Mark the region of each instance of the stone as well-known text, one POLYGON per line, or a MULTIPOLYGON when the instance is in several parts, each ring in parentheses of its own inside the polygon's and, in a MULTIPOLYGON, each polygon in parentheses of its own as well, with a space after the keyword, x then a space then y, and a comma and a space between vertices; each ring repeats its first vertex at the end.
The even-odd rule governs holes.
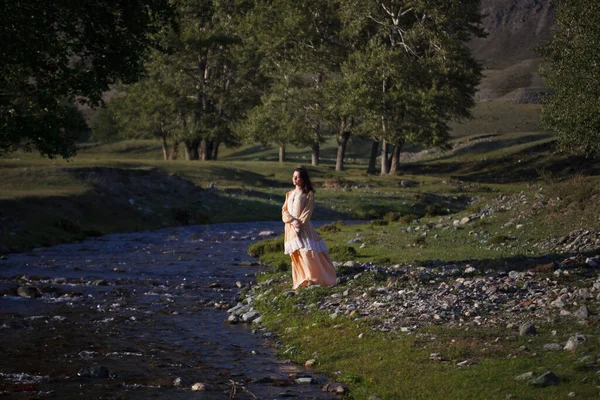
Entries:
POLYGON ((90 378, 99 378, 103 379, 105 378, 109 378, 109 371, 107 367, 99 365, 84 367, 78 371, 77 375, 81 377, 90 378))
POLYGON ((190 384, 184 378, 178 377, 174 379, 173 384, 174 387, 186 387, 190 384))
POLYGON ((590 314, 589 310, 586 305, 582 305, 574 314, 574 316, 578 319, 583 320, 588 319, 590 314))
POLYGON ((547 351, 559 351, 563 349, 563 347, 561 344, 555 343, 550 343, 552 344, 547 344, 543 346, 543 349, 547 351))
POLYGON ((528 372, 524 373, 514 378, 517 381, 523 381, 528 380, 533 378, 534 374, 533 370, 528 372))
POLYGON ((580 345, 586 342, 587 341, 587 337, 582 334, 578 333, 574 336, 570 337, 564 347, 564 350, 572 351, 574 350, 580 345))
POLYGON ((586 258, 586 261, 585 261, 588 266, 594 268, 599 266, 599 264, 597 260, 592 258, 586 258))
POLYGON ((547 371, 547 372, 541 375, 540 376, 529 381, 530 384, 538 387, 542 387, 553 386, 558 384, 560 380, 558 376, 557 376, 551 371, 547 371))
POLYGON ((304 365, 306 366, 304 367, 311 367, 315 365, 316 361, 315 359, 310 359, 306 361, 304 365))
POLYGON ((42 293, 41 293, 40 289, 32 285, 22 285, 17 288, 17 293, 20 297, 32 299, 41 297, 42 293))
POLYGON ((519 329, 519 335, 522 336, 531 335, 535 335, 536 333, 536 327, 530 322, 526 322, 521 325, 519 329))
POLYGON ((340 394, 344 394, 348 392, 350 388, 346 385, 342 383, 332 382, 334 383, 328 383, 322 387, 322 391, 327 392, 332 392, 340 394))
POLYGON ((260 232, 259 232, 258 236, 263 237, 275 236, 277 234, 273 231, 262 231, 260 232))
POLYGON ((461 219, 459 223, 461 225, 465 225, 469 223, 471 221, 469 217, 465 217, 461 219))
POLYGON ((259 312, 255 310, 252 310, 242 315, 242 320, 245 322, 251 322, 260 316, 260 314, 259 312))
POLYGON ((295 381, 298 384, 312 384, 317 382, 311 377, 302 377, 295 379, 295 381))
POLYGON ((193 391, 206 391, 207 389, 207 388, 206 384, 199 382, 192 384, 191 389, 193 391))

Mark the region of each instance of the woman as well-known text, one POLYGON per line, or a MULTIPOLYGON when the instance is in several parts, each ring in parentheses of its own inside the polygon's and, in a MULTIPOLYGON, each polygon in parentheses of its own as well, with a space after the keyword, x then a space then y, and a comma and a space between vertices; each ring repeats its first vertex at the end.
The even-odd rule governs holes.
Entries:
POLYGON ((307 172, 306 168, 298 168, 294 170, 292 179, 295 189, 286 193, 286 199, 282 209, 282 219, 285 224, 285 253, 291 256, 292 266, 293 289, 312 285, 333 286, 336 282, 336 274, 325 244, 312 225, 311 218, 314 207, 314 190, 307 172))

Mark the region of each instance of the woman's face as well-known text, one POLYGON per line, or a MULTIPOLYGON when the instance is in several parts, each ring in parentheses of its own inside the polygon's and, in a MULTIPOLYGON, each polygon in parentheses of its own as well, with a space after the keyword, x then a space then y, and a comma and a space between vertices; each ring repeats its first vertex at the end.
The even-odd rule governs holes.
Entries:
POLYGON ((297 187, 301 187, 303 183, 303 181, 300 175, 300 173, 301 172, 295 171, 292 178, 293 184, 297 187))

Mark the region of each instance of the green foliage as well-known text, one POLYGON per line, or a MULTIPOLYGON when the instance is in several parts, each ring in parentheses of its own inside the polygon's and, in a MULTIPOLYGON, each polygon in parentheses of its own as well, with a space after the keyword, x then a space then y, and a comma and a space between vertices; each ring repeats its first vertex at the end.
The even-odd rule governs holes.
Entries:
POLYGON ((337 245, 333 246, 329 249, 329 253, 332 259, 338 261, 347 261, 354 260, 358 255, 358 253, 354 247, 345 245, 337 245))
POLYGON ((148 49, 152 44, 152 38, 171 17, 171 7, 168 0, 139 0, 124 2, 86 0, 75 4, 68 2, 4 2, 0 10, 0 52, 2 59, 0 69, 0 154, 13 151, 22 144, 26 150, 35 149, 45 156, 71 158, 76 152, 76 141, 81 138, 69 114, 70 107, 77 101, 95 105, 101 103, 101 95, 108 90, 110 85, 120 80, 128 82, 137 78, 143 70, 143 63, 148 49))
POLYGON ((276 238, 265 240, 255 243, 249 246, 248 251, 248 256, 259 258, 269 253, 280 253, 284 251, 284 239, 283 235, 276 238))
POLYGON ((345 225, 344 224, 343 221, 337 221, 329 224, 325 224, 318 229, 323 232, 334 233, 340 232, 341 231, 341 227, 345 225))
POLYGON ((430 204, 425 207, 426 216, 429 217, 439 216, 448 214, 448 209, 439 204, 430 204))
POLYGON ((489 244, 493 244, 497 245, 498 244, 503 244, 514 240, 516 239, 506 235, 496 235, 492 237, 488 240, 488 241, 489 244))
POLYGON ((545 60, 540 69, 540 73, 551 93, 545 97, 541 117, 544 125, 556 133, 559 145, 564 149, 587 154, 600 154, 600 104, 598 94, 600 90, 600 55, 597 50, 600 39, 600 4, 593 0, 559 1, 556 12, 556 26, 553 39, 539 51, 545 60))
POLYGON ((92 140, 102 142, 110 142, 119 138, 119 131, 118 122, 115 117, 115 112, 113 108, 104 107, 98 111, 94 120, 91 125, 92 131, 92 140))

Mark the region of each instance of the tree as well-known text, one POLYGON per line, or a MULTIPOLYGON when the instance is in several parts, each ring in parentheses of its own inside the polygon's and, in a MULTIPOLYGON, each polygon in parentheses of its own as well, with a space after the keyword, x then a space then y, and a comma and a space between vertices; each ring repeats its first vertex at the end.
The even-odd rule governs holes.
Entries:
POLYGON ((256 73, 258 60, 249 47, 244 45, 239 27, 240 21, 252 4, 247 1, 214 1, 175 0, 180 28, 178 31, 167 31, 163 37, 163 42, 168 50, 153 62, 158 66, 162 66, 166 72, 164 77, 177 93, 179 109, 183 127, 181 139, 185 146, 187 159, 213 159, 217 157, 219 145, 223 143, 232 145, 238 142, 234 135, 233 126, 260 97, 260 74, 256 73))
POLYGON ((546 85, 550 90, 550 94, 544 97, 541 115, 542 123, 556 134, 560 148, 586 154, 595 155, 600 154, 600 55, 598 51, 600 40, 600 3, 592 0, 570 0, 558 2, 556 13, 556 23, 553 39, 546 45, 540 48, 540 54, 545 58, 539 70, 546 85))
POLYGON ((50 157, 61 156, 65 158, 71 157, 77 152, 76 141, 79 137, 71 128, 67 110, 76 100, 95 106, 100 105, 102 93, 108 90, 109 86, 118 81, 133 82, 143 70, 143 62, 149 48, 153 43, 153 36, 163 26, 169 22, 172 14, 168 0, 83 0, 76 2, 61 0, 57 1, 17 0, 1 2, 0 11, 0 131, 0 154, 13 151, 22 144, 28 151, 34 147, 43 155, 50 157))
POLYGON ((182 125, 177 109, 176 99, 170 87, 164 85, 160 76, 150 76, 138 82, 123 89, 120 95, 115 98, 108 104, 108 109, 113 113, 122 136, 130 138, 158 138, 161 142, 164 160, 173 159, 175 155, 177 136, 182 125), (173 139, 174 143, 170 151, 168 144, 168 139, 173 139))
POLYGON ((299 2, 290 0, 257 1, 255 6, 244 21, 249 42, 254 45, 261 57, 261 70, 273 83, 270 89, 270 94, 263 98, 263 106, 253 111, 255 120, 273 120, 268 114, 261 118, 258 113, 274 114, 292 113, 284 118, 297 124, 293 130, 285 129, 290 135, 268 130, 274 137, 268 142, 276 142, 280 147, 280 155, 285 155, 285 145, 291 143, 302 146, 309 146, 312 150, 312 165, 318 164, 320 147, 329 132, 323 119, 325 101, 323 89, 330 73, 339 68, 340 54, 336 38, 339 30, 339 21, 334 3, 320 0, 312 0, 299 2), (271 110, 264 106, 268 103, 280 106, 278 110, 271 110))
POLYGON ((369 129, 376 142, 381 142, 381 175, 389 172, 390 164, 388 143, 394 145, 395 158, 404 144, 410 141, 426 144, 433 143, 443 143, 448 136, 448 127, 445 121, 469 117, 476 86, 480 78, 480 66, 471 56, 464 44, 473 36, 483 36, 478 0, 460 1, 432 0, 339 0, 341 17, 344 25, 343 33, 353 45, 353 50, 343 68, 350 86, 357 92, 362 100, 358 117, 362 122, 362 129, 369 129))

